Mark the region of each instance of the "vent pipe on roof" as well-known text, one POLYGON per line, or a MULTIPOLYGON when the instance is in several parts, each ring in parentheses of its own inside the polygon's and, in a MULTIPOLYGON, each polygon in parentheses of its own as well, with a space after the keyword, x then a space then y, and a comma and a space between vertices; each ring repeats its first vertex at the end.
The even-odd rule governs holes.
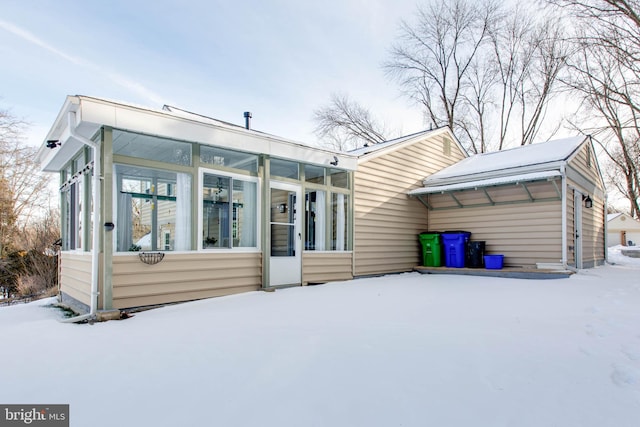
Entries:
POLYGON ((245 127, 246 129, 250 129, 250 120, 252 117, 252 113, 247 111, 248 112, 244 112, 245 123, 245 127))

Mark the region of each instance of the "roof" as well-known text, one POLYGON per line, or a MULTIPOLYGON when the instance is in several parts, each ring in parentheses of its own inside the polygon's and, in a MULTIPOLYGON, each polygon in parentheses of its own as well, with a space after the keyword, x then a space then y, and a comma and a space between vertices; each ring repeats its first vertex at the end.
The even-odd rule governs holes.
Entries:
POLYGON ((609 222, 618 218, 619 218, 623 221, 630 220, 639 224, 640 224, 640 219, 637 219, 626 213, 617 213, 607 214, 607 221, 609 222))
POLYGON ((607 215, 607 220, 608 222, 611 221, 620 216, 624 214, 622 213, 612 213, 607 215))
POLYGON ((438 186, 428 186, 416 189, 408 193, 409 195, 416 196, 427 194, 437 193, 472 188, 478 188, 517 183, 549 180, 561 176, 560 171, 544 171, 542 172, 529 173, 492 178, 438 186))
POLYGON ((626 213, 615 213, 607 215, 608 231, 611 232, 624 231, 637 233, 640 232, 640 220, 632 217, 632 216, 626 213))
POLYGON ((165 104, 162 108, 162 112, 168 112, 174 115, 201 122, 207 122, 215 125, 229 127, 263 133, 254 129, 248 129, 244 126, 239 125, 217 119, 197 113, 190 111, 177 107, 165 104))
POLYGON ((444 133, 451 137, 455 144, 457 144, 461 151, 465 156, 468 155, 466 151, 455 137, 448 127, 444 126, 439 128, 426 130, 403 136, 394 139, 348 151, 348 154, 356 156, 361 160, 368 160, 384 153, 398 149, 402 147, 406 144, 409 145, 415 142, 422 141, 426 137, 430 137, 444 133))
POLYGON ((379 143, 373 144, 368 145, 360 148, 348 151, 348 153, 358 156, 361 156, 375 152, 389 147, 412 139, 420 136, 424 136, 429 134, 433 132, 433 130, 426 130, 407 135, 379 143))
POLYGON ((529 172, 559 169, 559 164, 568 160, 578 149, 588 137, 578 136, 523 146, 495 152, 479 154, 466 158, 457 163, 431 175, 424 180, 425 186, 439 186, 464 182, 468 183, 477 180, 503 176, 516 176, 529 172))
POLYGON ((270 155, 274 157, 349 170, 355 170, 357 166, 357 158, 350 154, 313 146, 218 120, 167 105, 163 110, 95 97, 77 95, 68 96, 38 152, 37 159, 40 163, 43 171, 58 172, 78 151, 84 144, 71 135, 69 126, 72 120, 75 124, 75 134, 90 140, 102 126, 156 137, 193 142, 245 152, 270 155), (61 141, 54 150, 47 148, 47 140, 61 141))

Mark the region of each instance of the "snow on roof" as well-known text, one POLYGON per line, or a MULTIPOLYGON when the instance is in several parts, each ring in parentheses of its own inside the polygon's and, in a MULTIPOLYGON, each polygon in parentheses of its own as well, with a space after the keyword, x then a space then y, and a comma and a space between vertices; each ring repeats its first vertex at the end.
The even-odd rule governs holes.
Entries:
POLYGON ((620 213, 612 213, 607 215, 607 220, 608 222, 624 214, 620 213))
POLYGON ((430 185, 450 183, 460 178, 469 179, 469 176, 483 174, 492 174, 500 172, 504 175, 509 174, 509 170, 514 173, 520 168, 549 164, 567 160, 585 140, 586 136, 576 136, 499 151, 488 153, 478 154, 464 159, 457 163, 431 175, 424 180, 425 185, 430 185))
POLYGON ((418 137, 430 134, 431 133, 442 130, 444 128, 439 128, 426 130, 403 136, 376 144, 372 144, 367 146, 352 150, 348 151, 348 153, 359 157, 369 154, 412 139, 418 137))
POLYGON ((435 193, 473 188, 487 187, 491 186, 523 182, 539 181, 561 176, 560 171, 544 171, 542 172, 528 173, 516 175, 505 176, 487 179, 478 180, 445 185, 429 186, 416 189, 408 193, 410 195, 415 196, 435 193))

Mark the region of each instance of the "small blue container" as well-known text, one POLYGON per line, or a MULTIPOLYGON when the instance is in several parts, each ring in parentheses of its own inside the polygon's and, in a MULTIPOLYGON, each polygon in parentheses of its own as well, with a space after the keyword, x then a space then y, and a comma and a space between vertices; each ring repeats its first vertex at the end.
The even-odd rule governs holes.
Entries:
POLYGON ((484 256, 485 266, 486 269, 502 269, 503 267, 503 263, 504 255, 500 254, 496 254, 492 255, 486 255, 484 256))

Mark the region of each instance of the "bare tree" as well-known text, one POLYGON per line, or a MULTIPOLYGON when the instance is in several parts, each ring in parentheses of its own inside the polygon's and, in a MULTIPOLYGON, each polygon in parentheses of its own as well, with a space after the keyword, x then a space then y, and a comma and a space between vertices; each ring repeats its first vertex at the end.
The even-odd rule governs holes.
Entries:
POLYGON ((630 201, 630 215, 640 217, 639 199, 640 195, 639 145, 640 138, 640 0, 547 0, 559 11, 565 12, 576 22, 573 40, 577 53, 572 57, 568 73, 563 82, 582 98, 582 113, 591 120, 586 126, 581 122, 574 122, 574 127, 598 134, 600 143, 611 164, 618 170, 611 176, 624 179, 613 185, 630 201))
POLYGON ((483 153, 489 150, 495 111, 494 93, 497 79, 496 68, 489 63, 494 59, 489 55, 483 55, 477 57, 472 63, 466 78, 466 90, 462 92, 462 99, 455 123, 455 128, 458 134, 463 133, 462 141, 467 141, 467 146, 474 154, 483 153))
POLYGON ((521 4, 508 8, 500 6, 492 0, 477 2, 466 0, 452 0, 441 2, 431 1, 427 6, 419 8, 415 23, 401 22, 401 35, 391 51, 391 58, 384 66, 388 75, 397 80, 404 93, 423 107, 432 124, 438 126, 449 125, 466 147, 475 153, 504 148, 507 143, 528 144, 536 140, 546 119, 547 107, 556 90, 557 77, 566 59, 566 49, 558 23, 548 17, 536 20, 532 12, 521 4))
POLYGON ((60 216, 57 208, 46 210, 40 218, 22 226, 19 235, 16 239, 16 246, 23 249, 25 270, 15 278, 18 292, 23 295, 33 295, 40 294, 50 289, 54 289, 57 283, 58 271, 57 257, 58 253, 54 244, 60 237, 60 216))
POLYGON ((423 107, 432 125, 438 126, 447 125, 451 128, 455 128, 458 108, 462 95, 465 78, 472 69, 477 52, 485 42, 498 7, 490 0, 480 3, 468 0, 454 0, 449 2, 431 2, 425 6, 418 8, 416 21, 412 23, 403 20, 400 26, 401 35, 390 51, 391 58, 384 65, 387 74, 398 81, 404 93, 423 107))
POLYGON ((48 194, 46 190, 48 178, 39 172, 39 167, 35 160, 36 148, 25 144, 23 137, 26 126, 25 122, 14 117, 7 110, 0 110, 0 257, 4 254, 7 247, 14 239, 19 225, 25 225, 41 209, 48 200, 48 194))
POLYGON ((328 145, 337 150, 346 151, 362 145, 369 145, 383 142, 389 138, 390 131, 386 129, 385 125, 374 118, 368 109, 349 99, 348 95, 340 94, 333 94, 329 105, 318 109, 314 113, 314 118, 316 125, 315 133, 328 145))
POLYGON ((490 35, 493 48, 498 78, 497 88, 499 112, 499 123, 498 150, 503 149, 510 139, 515 139, 519 145, 531 144, 536 140, 540 130, 545 121, 545 116, 549 103, 556 92, 559 73, 565 65, 568 53, 568 47, 564 40, 559 21, 548 17, 536 20, 533 14, 521 5, 516 5, 512 12, 504 18, 503 24, 493 27, 490 35))

